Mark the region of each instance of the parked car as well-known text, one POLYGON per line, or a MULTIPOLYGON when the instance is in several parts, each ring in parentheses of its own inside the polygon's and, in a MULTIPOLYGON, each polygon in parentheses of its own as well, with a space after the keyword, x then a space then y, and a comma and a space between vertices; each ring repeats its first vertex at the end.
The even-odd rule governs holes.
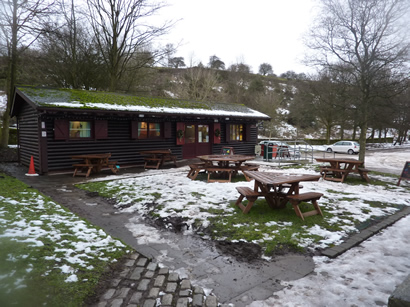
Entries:
POLYGON ((278 154, 282 157, 289 157, 300 158, 300 153, 296 146, 292 146, 286 143, 287 142, 278 141, 274 141, 268 140, 270 141, 264 141, 260 142, 260 145, 273 146, 277 146, 278 150, 278 154))
POLYGON ((360 147, 359 143, 352 141, 340 141, 331 145, 327 145, 326 150, 328 152, 335 152, 342 153, 355 154, 359 153, 360 149, 360 147))

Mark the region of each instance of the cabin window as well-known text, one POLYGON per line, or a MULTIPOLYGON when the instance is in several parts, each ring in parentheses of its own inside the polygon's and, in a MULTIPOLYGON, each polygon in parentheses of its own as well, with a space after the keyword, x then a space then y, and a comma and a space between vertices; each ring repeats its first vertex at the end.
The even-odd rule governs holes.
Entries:
POLYGON ((230 127, 229 140, 232 141, 244 141, 244 125, 242 124, 231 124, 230 127))
POLYGON ((207 125, 198 125, 198 143, 209 143, 209 126, 207 125))
POLYGON ((158 123, 139 122, 138 125, 138 139, 156 138, 160 138, 161 136, 161 125, 162 124, 158 123))
POLYGON ((184 136, 186 145, 187 144, 194 144, 196 142, 195 131, 195 125, 186 125, 185 127, 185 131, 184 136))
POLYGON ((85 121, 70 121, 69 124, 69 137, 72 138, 91 138, 91 122, 85 121))

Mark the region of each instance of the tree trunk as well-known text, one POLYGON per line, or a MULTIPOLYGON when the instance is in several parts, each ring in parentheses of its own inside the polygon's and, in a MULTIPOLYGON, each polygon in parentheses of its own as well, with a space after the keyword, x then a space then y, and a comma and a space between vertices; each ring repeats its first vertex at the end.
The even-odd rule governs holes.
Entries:
POLYGON ((80 87, 78 75, 78 62, 77 53, 78 55, 77 44, 78 39, 77 34, 77 23, 75 11, 74 0, 72 0, 71 4, 70 29, 71 40, 72 42, 71 47, 71 51, 73 64, 71 68, 71 73, 73 88, 75 89, 79 89, 80 87))
POLYGON ((17 16, 18 0, 13 0, 13 13, 12 30, 11 47, 9 50, 9 54, 8 58, 9 60, 7 80, 7 86, 6 90, 7 96, 7 106, 5 111, 3 115, 3 128, 1 132, 1 137, 0 148, 5 148, 8 146, 9 136, 9 132, 10 114, 14 93, 14 89, 16 81, 17 63, 17 35, 18 31, 17 16))
POLYGON ((3 125, 2 123, 3 126, 1 130, 1 139, 0 148, 4 148, 8 147, 9 133, 9 126, 10 118, 9 113, 10 109, 9 107, 9 103, 7 103, 7 107, 2 117, 3 125))
POLYGON ((344 130, 344 124, 341 124, 340 127, 340 139, 343 140, 344 138, 344 132, 345 128, 344 130))
POLYGON ((330 143, 331 127, 332 126, 328 125, 326 127, 326 141, 328 145, 330 143))
POLYGON ((360 126, 361 132, 360 130, 359 146, 360 144, 359 160, 365 162, 366 144, 366 139, 367 123, 365 122, 360 126))
POLYGON ((368 95, 368 91, 363 92, 362 101, 361 113, 360 130, 360 134, 359 143, 360 147, 359 158, 360 161, 365 162, 366 146, 367 133, 369 112, 368 111, 370 100, 368 95))
POLYGON ((370 138, 374 144, 374 142, 375 128, 372 128, 372 130, 370 138))
POLYGON ((117 88, 117 75, 113 68, 111 68, 110 74, 109 79, 110 77, 109 90, 111 92, 115 92, 117 88))
POLYGON ((357 125, 355 122, 353 126, 353 131, 352 140, 355 140, 356 139, 356 135, 357 125))

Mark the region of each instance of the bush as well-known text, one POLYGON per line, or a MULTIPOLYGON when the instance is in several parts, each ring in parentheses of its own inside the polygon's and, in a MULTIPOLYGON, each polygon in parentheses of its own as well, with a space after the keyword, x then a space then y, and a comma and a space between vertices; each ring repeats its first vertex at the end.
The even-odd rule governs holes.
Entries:
MULTIPOLYGON (((8 144, 11 145, 17 145, 18 143, 18 133, 16 128, 10 128, 9 131, 9 139, 8 144)), ((2 130, 1 126, 0 129, 0 135, 1 137, 2 130)))
POLYGON ((18 144, 18 140, 17 135, 18 137, 18 132, 16 128, 10 128, 9 131, 9 145, 16 145, 18 144))

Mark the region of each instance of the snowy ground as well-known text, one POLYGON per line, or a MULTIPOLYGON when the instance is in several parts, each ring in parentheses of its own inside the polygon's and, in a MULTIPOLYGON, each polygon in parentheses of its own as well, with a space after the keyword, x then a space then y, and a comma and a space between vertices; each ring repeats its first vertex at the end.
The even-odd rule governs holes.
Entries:
MULTIPOLYGON (((367 169, 368 168, 375 170, 379 169, 383 172, 390 173, 398 175, 402 172, 404 166, 404 162, 410 160, 410 152, 405 150, 410 148, 410 141, 402 145, 398 145, 394 146, 392 143, 378 144, 383 149, 382 151, 375 149, 377 150, 371 148, 366 150, 365 164, 367 169)), ((315 150, 325 151, 326 147, 324 146, 313 146, 315 150)), ((357 158, 357 155, 350 156, 348 155, 343 155, 350 158, 357 158)), ((336 154, 339 156, 341 154, 336 154)))
POLYGON ((57 203, 20 181, 12 179, 0 172, 0 306, 63 306, 62 299, 66 306, 76 306, 76 302, 81 301, 94 285, 94 281, 99 278, 108 263, 113 263, 130 249, 117 239, 113 238, 102 230, 83 220, 57 203))
MULTIPOLYGON (((271 299, 252 303, 251 307, 264 306, 328 306, 332 304, 336 306, 386 306, 389 297, 397 285, 401 283, 410 272, 410 258, 408 254, 410 247, 410 217, 407 217, 364 243, 333 260, 325 257, 313 257, 316 267, 314 273, 302 279, 290 282, 282 282, 287 287, 281 291, 273 293, 271 299)), ((245 182, 220 184, 192 181, 173 170, 161 170, 159 175, 158 171, 146 171, 143 178, 135 177, 112 181, 109 185, 123 195, 120 205, 126 206, 126 211, 144 213, 139 199, 143 192, 145 201, 154 200, 156 191, 165 196, 157 200, 163 207, 159 214, 164 216, 176 213, 188 219, 188 223, 200 217, 205 224, 209 214, 200 209, 215 204, 220 208, 225 208, 228 215, 231 209, 229 201, 237 198, 236 185, 253 185, 245 182), (191 205, 185 210, 187 202, 191 205), (136 195, 130 197, 130 193, 136 195)), ((351 185, 326 181, 303 183, 305 190, 321 192, 326 195, 320 201, 322 209, 335 213, 334 223, 344 224, 344 230, 338 233, 329 233, 319 227, 313 227, 305 231, 323 236, 317 247, 325 247, 331 244, 340 244, 343 235, 354 228, 351 222, 342 220, 337 213, 348 210, 353 214, 356 221, 363 221, 372 216, 381 216, 393 214, 398 209, 388 204, 410 206, 410 197, 408 191, 409 182, 405 180, 400 188, 396 186, 397 178, 370 174, 371 179, 379 179, 392 183, 389 187, 370 185, 351 185), (386 204, 386 208, 371 208, 367 202, 379 202, 386 204), (345 201, 346 197, 356 197, 355 201, 345 201)), ((402 146, 404 151, 399 152, 393 151, 379 152, 366 156, 366 167, 382 166, 398 174, 402 171, 405 161, 410 160, 410 151, 408 146, 402 146)), ((127 226, 141 244, 165 243, 160 233, 154 228, 142 224, 137 220, 132 220, 127 226)), ((285 171, 295 173, 313 173, 314 170, 294 168, 285 171)), ((263 166, 261 171, 281 171, 263 166)), ((302 240, 301 244, 311 244, 302 240)), ((265 236, 264 240, 269 240, 269 236, 265 236)), ((286 227, 285 223, 280 227, 286 227)))
POLYGON ((374 153, 373 155, 368 155, 366 158, 366 167, 371 168, 376 170, 381 169, 385 170, 389 169, 392 174, 400 175, 403 169, 405 161, 410 161, 410 144, 407 144, 399 147, 404 148, 408 148, 409 151, 396 152, 392 154, 389 150, 381 152, 374 153))
MULTIPOLYGON (((207 183, 203 181, 193 181, 186 177, 188 168, 179 173, 169 172, 164 171, 160 176, 156 171, 147 171, 136 177, 110 181, 104 186, 103 191, 112 191, 118 201, 116 205, 119 210, 132 213, 137 212, 139 216, 147 215, 152 208, 149 204, 155 201, 157 209, 154 213, 161 217, 181 217, 190 225, 199 221, 205 228, 215 213, 206 211, 203 209, 223 209, 225 215, 235 214, 235 210, 231 205, 237 198, 236 186, 246 186, 253 188, 253 182, 219 183, 207 183)), ((338 225, 343 230, 335 232, 331 232, 317 225, 310 227, 306 226, 300 233, 293 233, 294 240, 298 240, 300 247, 325 248, 333 244, 340 244, 343 237, 349 232, 357 231, 354 225, 376 217, 390 215, 399 210, 396 206, 410 206, 407 188, 395 186, 398 179, 373 175, 372 178, 391 182, 390 186, 386 187, 378 185, 349 185, 336 182, 320 180, 319 182, 303 182, 304 190, 309 191, 323 193, 320 203, 323 211, 334 214, 332 218, 328 223, 338 225), (322 240, 316 243, 307 237, 308 234, 322 236, 322 240), (372 202, 380 202, 384 207, 373 207, 368 204, 372 202), (350 212, 352 217, 346 218, 346 211, 350 212)), ((266 228, 262 230, 263 236, 257 243, 272 240, 279 234, 278 229, 290 228, 293 224, 284 222, 264 226, 270 226, 270 233, 266 233, 266 228)), ((317 174, 312 165, 310 168, 294 169, 285 170, 286 173, 299 174, 317 174)), ((284 170, 262 166, 259 171, 284 172, 284 170)), ((235 227, 249 227, 249 225, 235 225, 235 227)), ((254 224, 255 231, 260 228, 258 224, 254 224)))
MULTIPOLYGON (((394 290, 410 273, 410 258, 409 254, 410 246, 410 216, 407 216, 392 226, 335 259, 330 259, 326 257, 314 257, 315 267, 314 273, 295 281, 282 283, 286 288, 273 294, 271 298, 265 301, 252 302, 251 307, 268 306, 342 306, 387 306, 388 299, 394 290)), ((405 161, 410 161, 410 150, 400 152, 380 152, 366 157, 366 168, 382 166, 386 169, 392 169, 394 174, 400 174, 403 169, 405 161)), ((403 201, 410 205, 410 194, 403 194, 403 201)), ((378 196, 388 198, 387 194, 378 196)), ((407 144, 401 148, 409 148, 407 144)))
MULTIPOLYGON (((401 283, 410 272, 410 217, 406 217, 377 235, 333 260, 325 257, 314 257, 315 267, 314 273, 295 281, 282 283, 286 286, 283 290, 273 293, 271 298, 265 301, 252 302, 251 307, 270 306, 386 306, 389 297, 397 285, 401 283)), ((228 210, 229 201, 237 197, 235 186, 247 184, 252 187, 252 183, 229 183, 222 185, 217 183, 213 184, 192 181, 179 174, 165 171, 150 171, 144 173, 144 180, 137 177, 112 181, 112 185, 117 186, 130 187, 130 191, 138 187, 144 187, 145 197, 155 197, 154 193, 160 189, 168 206, 160 214, 170 214, 165 210, 171 208, 178 210, 185 204, 198 201, 198 190, 207 197, 201 199, 201 206, 212 206, 213 202, 228 210), (177 192, 184 188, 185 199, 177 192), (142 186, 147 183, 157 188, 151 189, 147 186, 142 186), (146 181, 148 174, 152 174, 150 181, 146 181)), ((410 206, 410 196, 402 187, 388 189, 363 185, 353 186, 333 182, 322 181, 318 183, 304 183, 304 190, 324 192, 326 196, 320 201, 324 210, 344 210, 348 207, 354 213, 357 220, 366 219, 371 215, 384 215, 391 214, 397 209, 391 208, 384 210, 369 208, 365 202, 370 201, 388 202, 410 206), (360 198, 353 203, 345 202, 341 196, 344 192, 360 198), (330 200, 334 201, 331 206, 326 205, 330 200)), ((366 168, 390 169, 395 174, 400 174, 405 162, 410 160, 410 150, 402 152, 380 152, 366 156, 366 168)), ((158 230, 131 220, 128 226, 142 245, 163 241, 158 230)), ((344 233, 326 234, 323 229, 314 228, 309 230, 324 235, 325 239, 319 242, 319 246, 324 247, 330 244, 337 244, 344 233)), ((187 218, 202 217, 206 223, 206 214, 194 205, 182 213, 187 218)), ((127 210, 137 210, 136 205, 137 193, 132 205, 127 210)), ((394 185, 398 179, 383 177, 383 180, 389 181, 394 185)), ((295 170, 291 172, 313 172, 313 170, 295 170)), ((131 201, 124 197, 123 204, 127 204, 131 201)), ((346 223, 345 232, 350 230, 349 223, 346 223)), ((403 182, 403 186, 408 186, 409 182, 403 182)), ((112 180, 120 177, 113 175, 112 180)))
POLYGON ((408 252, 410 248, 410 216, 407 216, 382 232, 333 260, 326 257, 314 257, 315 265, 314 273, 295 281, 282 283, 286 288, 273 294, 271 298, 265 301, 252 302, 251 307, 270 306, 313 306, 317 307, 324 306, 387 306, 388 299, 394 290, 410 273, 410 257, 408 252))

